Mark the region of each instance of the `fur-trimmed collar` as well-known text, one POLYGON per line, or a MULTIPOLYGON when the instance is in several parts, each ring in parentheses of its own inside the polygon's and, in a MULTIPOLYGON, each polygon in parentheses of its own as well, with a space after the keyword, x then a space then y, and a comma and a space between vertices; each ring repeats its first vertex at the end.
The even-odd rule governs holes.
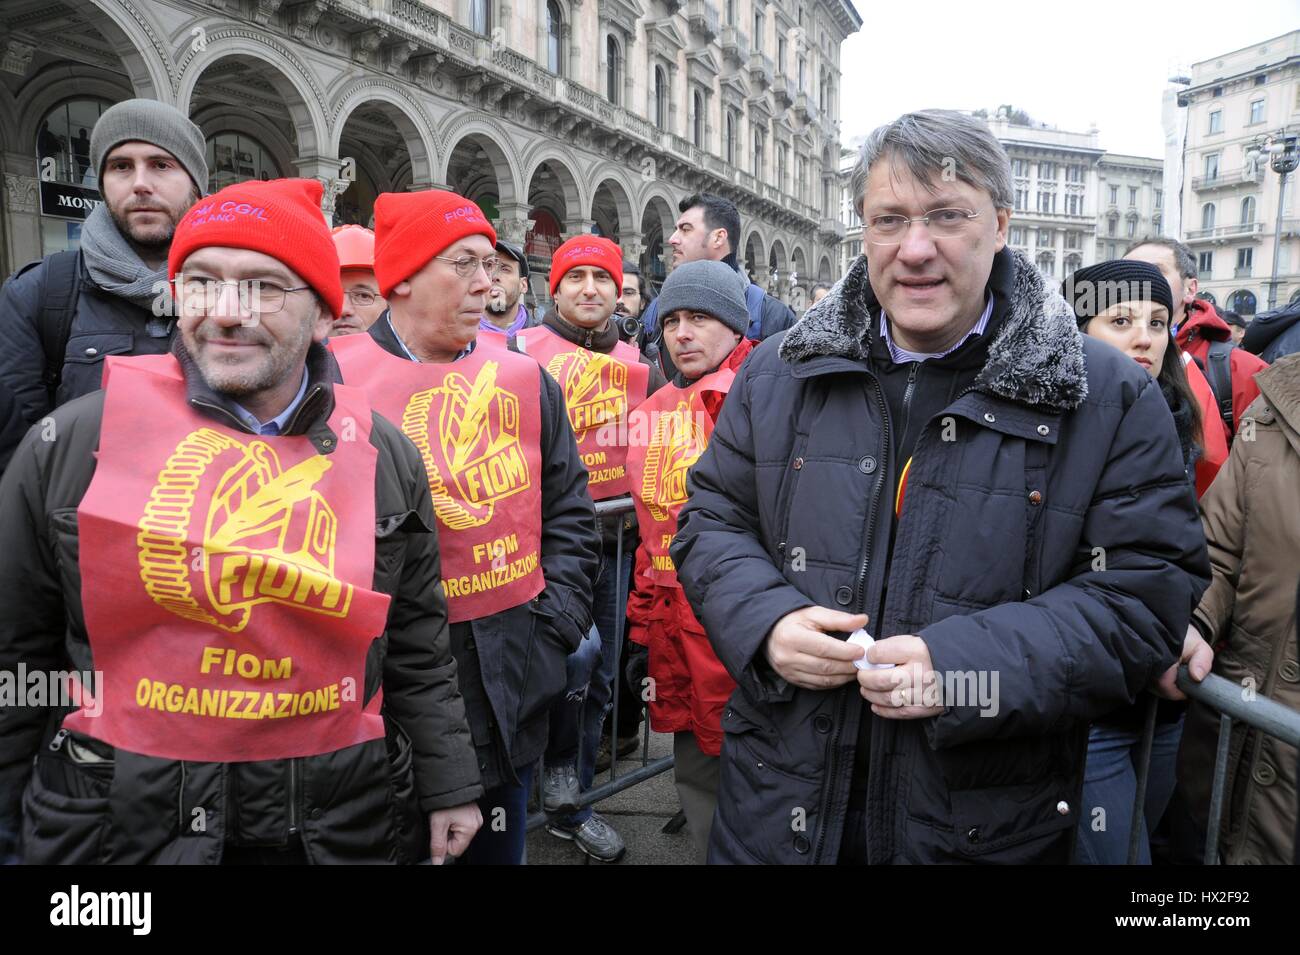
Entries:
MULTIPOLYGON (((1032 406, 1043 406, 1066 411, 1080 406, 1088 392, 1082 337, 1072 309, 1024 254, 1006 247, 995 256, 990 283, 994 296, 1007 299, 1010 309, 990 348, 988 360, 976 379, 975 387, 993 395, 1032 406)), ((868 357, 872 335, 871 313, 878 314, 879 304, 870 286, 866 258, 861 255, 822 301, 811 307, 780 345, 780 357, 791 364, 823 356, 835 356, 861 361, 868 357)))

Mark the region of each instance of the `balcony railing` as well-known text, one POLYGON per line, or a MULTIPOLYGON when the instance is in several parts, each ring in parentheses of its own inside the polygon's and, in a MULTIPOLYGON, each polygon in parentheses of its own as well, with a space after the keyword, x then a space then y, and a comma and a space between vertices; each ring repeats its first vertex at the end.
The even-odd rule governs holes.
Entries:
POLYGON ((1199 191, 1208 191, 1233 187, 1245 184, 1257 184, 1262 182, 1264 172, 1262 164, 1257 164, 1252 172, 1249 167, 1243 167, 1227 170, 1219 170, 1215 175, 1204 175, 1192 178, 1192 189, 1199 191))
POLYGON ((749 55, 749 39, 744 30, 736 26, 728 25, 721 28, 720 43, 723 53, 737 63, 744 63, 749 55))
POLYGON ((765 87, 770 87, 774 79, 774 67, 772 59, 765 53, 756 50, 750 54, 748 62, 748 69, 750 73, 751 80, 765 87))
POLYGON ((1219 240, 1244 237, 1259 236, 1263 230, 1263 223, 1255 222, 1188 231, 1187 236, 1187 241, 1196 241, 1219 240))
POLYGON ((698 34, 707 42, 711 41, 717 36, 720 26, 720 16, 717 6, 710 0, 690 0, 688 7, 688 24, 691 31, 698 34))
POLYGON ((784 73, 779 72, 774 75, 772 83, 772 92, 780 107, 785 108, 790 106, 793 101, 793 84, 784 73))
POLYGON ((1252 277, 1252 266, 1236 266, 1234 269, 1234 278, 1247 278, 1252 277))

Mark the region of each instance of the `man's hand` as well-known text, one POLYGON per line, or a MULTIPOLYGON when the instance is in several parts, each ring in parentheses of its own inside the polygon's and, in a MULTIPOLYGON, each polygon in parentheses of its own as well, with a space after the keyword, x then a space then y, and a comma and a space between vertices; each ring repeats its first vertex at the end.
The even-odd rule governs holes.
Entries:
POLYGON ((937 715, 943 712, 941 683, 933 670, 930 654, 923 639, 914 635, 899 635, 878 640, 868 649, 867 660, 872 663, 894 663, 893 669, 869 669, 856 671, 861 695, 871 703, 873 714, 888 719, 918 719, 937 715))
POLYGON ((432 811, 429 816, 431 836, 431 860, 434 865, 443 865, 446 856, 459 857, 467 848, 482 824, 481 811, 476 803, 471 802, 454 807, 432 811))
POLYGON ((829 632, 851 632, 867 625, 868 615, 853 615, 823 607, 812 606, 788 614, 775 624, 764 643, 765 657, 774 671, 791 684, 808 689, 828 689, 841 686, 851 681, 856 671, 852 661, 862 657, 861 647, 825 634, 829 632))
POLYGON ((1212 669, 1214 654, 1212 647, 1207 643, 1193 625, 1189 625, 1186 633, 1182 652, 1179 662, 1164 672, 1149 688, 1151 692, 1160 697, 1173 700, 1186 700, 1186 696, 1176 685, 1177 672, 1181 664, 1187 664, 1191 679, 1199 683, 1212 669))

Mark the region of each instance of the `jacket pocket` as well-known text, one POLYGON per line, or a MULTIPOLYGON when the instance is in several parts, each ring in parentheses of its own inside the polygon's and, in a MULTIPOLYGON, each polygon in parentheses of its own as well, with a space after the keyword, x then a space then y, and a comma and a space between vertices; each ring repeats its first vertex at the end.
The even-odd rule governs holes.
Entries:
POLYGON ((1078 822, 1077 806, 1071 802, 1072 792, 1064 781, 1054 779, 1021 785, 954 791, 950 794, 953 825, 953 844, 958 855, 974 860, 1004 864, 1068 863, 1069 835, 1078 822))
POLYGON ((566 682, 566 664, 569 652, 563 642, 552 630, 552 617, 529 604, 530 629, 516 727, 521 728, 540 713, 548 711, 564 690, 566 682))
POLYGON ((396 845, 399 862, 409 864, 419 857, 420 846, 427 843, 427 827, 423 823, 415 788, 413 764, 413 745, 401 725, 391 717, 385 719, 387 729, 386 740, 389 769, 388 786, 390 797, 390 809, 396 836, 396 845))
POLYGON ((376 591, 389 594, 396 594, 404 567, 408 533, 429 533, 429 529, 415 510, 375 518, 375 535, 374 586, 376 591))
POLYGON ((113 760, 101 758, 88 746, 69 736, 62 746, 67 755, 39 753, 23 802, 23 859, 28 864, 100 864, 106 861, 105 842, 111 822, 109 792, 115 769, 113 760))

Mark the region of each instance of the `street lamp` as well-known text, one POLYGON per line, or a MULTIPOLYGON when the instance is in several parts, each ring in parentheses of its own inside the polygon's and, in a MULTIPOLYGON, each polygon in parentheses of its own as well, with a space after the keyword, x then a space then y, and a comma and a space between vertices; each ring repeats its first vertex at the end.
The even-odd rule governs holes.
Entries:
POLYGON ((1267 154, 1272 169, 1279 174, 1279 196, 1276 216, 1272 270, 1269 286, 1267 310, 1272 311, 1277 307, 1278 275, 1280 258, 1285 192, 1288 176, 1300 166, 1300 154, 1297 150, 1297 136, 1284 133, 1267 135, 1248 146, 1245 153, 1248 169, 1253 171, 1261 159, 1267 154))

